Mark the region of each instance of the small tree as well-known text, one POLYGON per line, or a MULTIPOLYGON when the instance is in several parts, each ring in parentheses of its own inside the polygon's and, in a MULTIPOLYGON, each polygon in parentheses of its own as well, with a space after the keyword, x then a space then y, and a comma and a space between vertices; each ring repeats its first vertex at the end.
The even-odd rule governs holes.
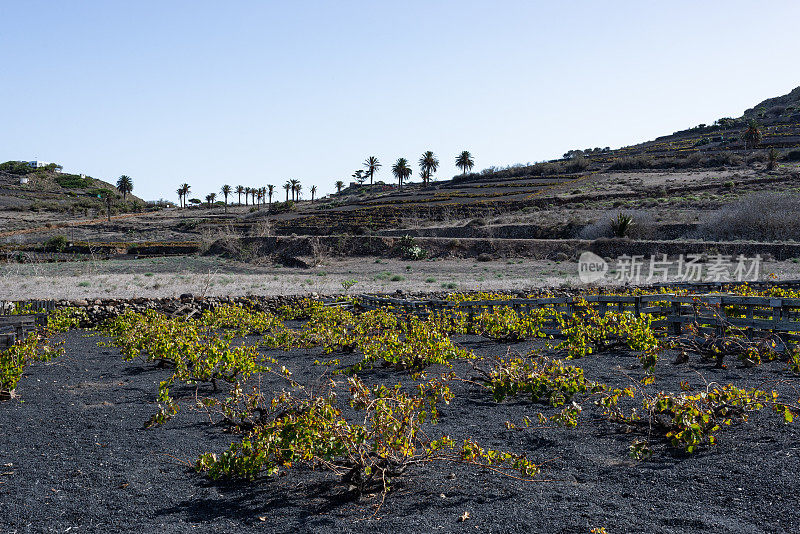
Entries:
POLYGON ((311 202, 312 204, 314 203, 315 195, 317 190, 317 186, 316 185, 312 185, 311 189, 310 187, 311 198, 311 202))
POLYGON ((756 148, 761 142, 763 136, 761 131, 755 120, 751 120, 747 129, 743 137, 745 144, 746 148, 756 148))
POLYGON ((768 157, 767 170, 771 171, 775 169, 777 165, 778 154, 774 147, 769 150, 768 157))
POLYGON ((131 193, 133 189, 133 185, 132 180, 129 176, 125 175, 121 175, 117 181, 116 185, 118 190, 123 196, 123 201, 126 200, 127 194, 131 193))
POLYGON ((215 193, 211 193, 206 196, 206 200, 209 207, 215 202, 216 198, 216 194, 215 193))
POLYGON ((343 181, 339 180, 340 181, 336 181, 335 186, 337 190, 337 194, 341 194, 344 185, 343 181))

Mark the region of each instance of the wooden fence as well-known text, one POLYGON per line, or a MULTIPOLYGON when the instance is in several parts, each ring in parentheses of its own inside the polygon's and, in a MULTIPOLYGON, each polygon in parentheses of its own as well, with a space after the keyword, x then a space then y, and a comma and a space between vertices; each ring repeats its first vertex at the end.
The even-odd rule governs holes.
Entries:
POLYGON ((14 344, 16 340, 24 338, 29 332, 34 331, 39 327, 47 325, 47 313, 55 309, 56 305, 55 301, 49 300, 35 300, 17 303, 7 301, 0 301, 0 349, 9 347, 14 344), (13 314, 15 309, 19 313, 19 306, 25 306, 25 313, 19 314, 13 314))
POLYGON ((653 327, 666 327, 669 334, 680 334, 685 323, 695 323, 702 328, 717 328, 728 325, 745 329, 787 333, 800 333, 800 298, 749 297, 730 295, 692 295, 652 294, 635 296, 595 295, 583 297, 540 298, 536 299, 516 298, 505 300, 462 301, 458 302, 442 300, 409 300, 370 296, 361 296, 361 306, 367 309, 390 308, 404 314, 426 315, 433 313, 465 313, 470 319, 485 312, 491 313, 499 308, 509 308, 521 312, 547 307, 552 308, 554 312, 570 315, 586 306, 596 308, 602 317, 609 311, 628 312, 638 315, 648 314, 653 317, 653 327))

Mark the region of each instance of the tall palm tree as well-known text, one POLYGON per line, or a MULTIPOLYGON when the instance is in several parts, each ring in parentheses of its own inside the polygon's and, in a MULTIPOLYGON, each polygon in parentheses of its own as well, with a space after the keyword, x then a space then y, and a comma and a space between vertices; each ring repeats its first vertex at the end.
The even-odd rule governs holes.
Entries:
POLYGON ((180 187, 182 192, 183 200, 184 198, 183 206, 186 207, 186 200, 188 199, 188 195, 191 189, 190 185, 187 183, 183 183, 180 187))
POLYGON ((399 189, 402 190, 402 185, 405 180, 412 174, 412 169, 408 166, 408 162, 406 158, 399 158, 396 163, 392 167, 392 172, 397 179, 399 183, 399 189))
POLYGON ((220 191, 223 196, 224 194, 225 208, 225 212, 227 212, 227 202, 228 196, 232 193, 232 189, 230 185, 224 184, 226 185, 223 185, 220 191))
POLYGON ((207 195, 206 196, 206 200, 208 204, 208 207, 212 207, 210 206, 215 202, 216 198, 216 194, 215 193, 211 193, 207 195))
POLYGON ((370 185, 373 185, 373 180, 374 174, 381 165, 377 157, 371 155, 364 163, 364 165, 367 169, 367 173, 370 178, 370 185))
POLYGON ((292 185, 288 180, 283 186, 286 192, 286 202, 290 201, 289 200, 289 193, 292 188, 292 185))
POLYGON ((245 198, 245 205, 247 206, 249 205, 248 201, 251 190, 251 188, 250 187, 246 187, 244 188, 245 198))
POLYGON ((179 197, 179 207, 183 207, 183 190, 180 186, 176 191, 179 197))
POLYGON ((271 184, 266 186, 269 203, 268 206, 268 211, 271 211, 271 204, 275 186, 271 184))
POLYGON ((241 205, 241 198, 242 194, 245 190, 245 188, 241 185, 237 185, 236 188, 236 192, 238 195, 238 204, 241 205))
POLYGON ((294 190, 296 193, 296 198, 298 202, 301 199, 302 185, 299 183, 294 186, 294 190))
POLYGON ((116 186, 118 190, 123 196, 123 201, 126 200, 126 195, 132 192, 133 186, 132 180, 129 176, 125 175, 121 175, 117 181, 116 186))
POLYGON ((432 151, 425 151, 419 161, 420 168, 423 179, 423 183, 428 184, 431 176, 437 170, 440 163, 432 151))
POLYGON ((295 194, 297 190, 297 186, 299 185, 300 181, 295 179, 291 179, 293 180, 290 180, 292 196, 292 199, 294 202, 295 198, 295 194))
POLYGON ((255 207, 256 203, 256 197, 258 189, 254 187, 252 187, 250 192, 251 194, 252 203, 255 207))
POLYGON ((456 166, 462 169, 462 174, 466 174, 467 171, 472 169, 474 165, 474 161, 472 156, 469 151, 464 150, 457 157, 455 162, 456 166))
POLYGON ((312 185, 310 189, 311 197, 311 201, 312 205, 314 203, 315 195, 317 190, 317 186, 316 185, 312 185))
POLYGON ((344 185, 343 181, 340 180, 335 183, 335 185, 338 194, 341 194, 342 188, 343 190, 344 185))

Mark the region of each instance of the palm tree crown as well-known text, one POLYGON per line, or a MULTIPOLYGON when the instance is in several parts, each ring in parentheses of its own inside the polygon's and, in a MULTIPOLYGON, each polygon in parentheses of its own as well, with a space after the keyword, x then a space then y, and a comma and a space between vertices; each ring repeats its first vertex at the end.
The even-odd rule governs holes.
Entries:
POLYGON ((458 155, 456 159, 456 166, 462 169, 462 174, 466 174, 467 171, 472 169, 474 165, 474 161, 470 152, 465 150, 458 155))

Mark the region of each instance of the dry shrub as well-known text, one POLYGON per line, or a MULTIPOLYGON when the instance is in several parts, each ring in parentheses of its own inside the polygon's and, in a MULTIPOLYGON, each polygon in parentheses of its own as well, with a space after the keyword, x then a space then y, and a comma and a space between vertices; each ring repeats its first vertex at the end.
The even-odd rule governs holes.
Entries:
POLYGON ((710 216, 699 229, 700 237, 712 240, 736 240, 773 241, 800 240, 800 218, 796 217, 800 209, 800 195, 783 193, 754 193, 743 198, 734 204, 729 205, 710 216))
POLYGON ((241 236, 232 226, 228 225, 223 227, 207 228, 203 228, 201 232, 200 247, 200 253, 208 252, 212 245, 219 249, 224 250, 225 254, 238 258, 242 256, 241 236))
POLYGON ((256 237, 268 237, 272 235, 272 222, 268 218, 259 219, 255 224, 253 224, 250 230, 250 235, 256 237))

